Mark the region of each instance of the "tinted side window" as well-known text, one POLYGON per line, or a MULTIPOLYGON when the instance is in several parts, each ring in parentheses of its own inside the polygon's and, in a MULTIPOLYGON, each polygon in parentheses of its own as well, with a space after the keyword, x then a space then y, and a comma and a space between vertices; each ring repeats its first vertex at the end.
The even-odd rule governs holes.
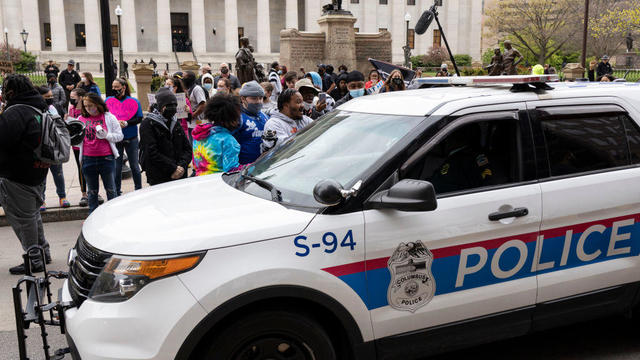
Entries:
POLYGON ((622 117, 626 131, 627 139, 628 140, 631 159, 631 164, 636 164, 640 163, 640 131, 637 124, 630 118, 626 115, 622 115, 622 117))
POLYGON ((619 115, 612 115, 602 114, 591 117, 551 119, 543 119, 541 123, 544 134, 548 156, 551 176, 559 176, 577 173, 600 170, 628 165, 628 147, 624 129, 619 115))

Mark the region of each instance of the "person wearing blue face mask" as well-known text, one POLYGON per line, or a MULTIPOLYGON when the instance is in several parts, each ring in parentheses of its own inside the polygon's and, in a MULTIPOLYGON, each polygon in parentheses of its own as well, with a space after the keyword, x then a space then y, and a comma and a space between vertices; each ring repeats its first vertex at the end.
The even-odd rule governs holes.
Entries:
POLYGON ((348 73, 347 78, 347 88, 349 92, 341 99, 335 103, 335 108, 355 98, 362 96, 369 95, 365 90, 365 82, 364 76, 360 71, 355 70, 348 73))
POLYGON ((214 82, 214 78, 211 74, 207 73, 201 77, 202 85, 203 89, 207 92, 208 92, 209 97, 210 97, 216 94, 217 90, 215 89, 214 82))
POLYGON ((255 80, 245 83, 241 88, 239 93, 242 104, 242 109, 240 125, 236 130, 231 132, 240 145, 239 161, 240 165, 248 164, 253 162, 258 158, 261 153, 261 147, 263 130, 268 118, 262 111, 264 93, 264 89, 255 80))

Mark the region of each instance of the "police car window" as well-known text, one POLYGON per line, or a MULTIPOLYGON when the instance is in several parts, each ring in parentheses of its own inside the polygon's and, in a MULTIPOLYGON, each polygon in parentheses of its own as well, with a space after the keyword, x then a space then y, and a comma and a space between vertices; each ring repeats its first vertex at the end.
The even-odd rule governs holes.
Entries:
POLYGON ((630 153, 630 159, 632 164, 640 164, 640 131, 636 122, 626 115, 622 115, 623 122, 625 127, 627 139, 629 147, 630 153))
POLYGON ((426 156, 419 178, 432 182, 438 195, 454 192, 489 186, 503 185, 520 181, 519 140, 519 134, 517 120, 484 121, 468 124, 456 129, 432 148, 426 156))
POLYGON ((553 119, 540 121, 543 130, 549 162, 551 176, 560 176, 584 172, 594 171, 628 165, 628 147, 623 125, 618 115, 599 114, 591 117, 553 119))

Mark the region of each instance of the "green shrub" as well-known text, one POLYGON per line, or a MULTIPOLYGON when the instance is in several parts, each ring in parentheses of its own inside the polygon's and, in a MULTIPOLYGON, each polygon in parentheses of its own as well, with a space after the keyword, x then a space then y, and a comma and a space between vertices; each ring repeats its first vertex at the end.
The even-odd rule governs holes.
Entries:
POLYGON ((415 55, 417 56, 412 56, 410 59, 414 69, 421 67, 425 67, 424 60, 424 55, 415 55))
POLYGON ((28 52, 21 52, 20 60, 14 63, 14 70, 17 72, 31 72, 36 70, 36 56, 35 56, 28 52))
POLYGON ((461 67, 471 66, 472 64, 472 58, 470 55, 464 54, 458 54, 453 56, 458 66, 461 67))
POLYGON ((156 76, 152 78, 151 85, 151 92, 155 92, 159 90, 164 84, 163 78, 159 76, 156 76))

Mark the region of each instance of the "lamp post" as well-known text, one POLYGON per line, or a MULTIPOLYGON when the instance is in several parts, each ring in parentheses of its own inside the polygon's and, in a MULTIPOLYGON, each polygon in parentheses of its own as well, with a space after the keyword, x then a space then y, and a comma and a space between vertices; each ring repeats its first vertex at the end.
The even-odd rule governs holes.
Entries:
POLYGON ((119 77, 123 77, 122 73, 123 63, 123 54, 121 32, 121 17, 123 13, 123 11, 119 5, 118 4, 115 10, 115 13, 117 17, 118 25, 118 34, 119 56, 119 67, 118 69, 119 77))
POLYGON ((5 42, 7 57, 7 61, 10 61, 10 54, 8 40, 8 30, 6 26, 4 29, 5 38, 5 42))
POLYGON ((27 48, 26 45, 29 33, 23 28, 22 32, 20 32, 20 34, 22 38, 24 45, 24 52, 27 52, 27 48))
POLYGON ((409 23, 411 20, 411 15, 407 12, 404 17, 404 19, 406 23, 406 42, 404 51, 405 53, 405 67, 409 67, 409 60, 407 55, 406 54, 410 51, 409 34, 409 23))

